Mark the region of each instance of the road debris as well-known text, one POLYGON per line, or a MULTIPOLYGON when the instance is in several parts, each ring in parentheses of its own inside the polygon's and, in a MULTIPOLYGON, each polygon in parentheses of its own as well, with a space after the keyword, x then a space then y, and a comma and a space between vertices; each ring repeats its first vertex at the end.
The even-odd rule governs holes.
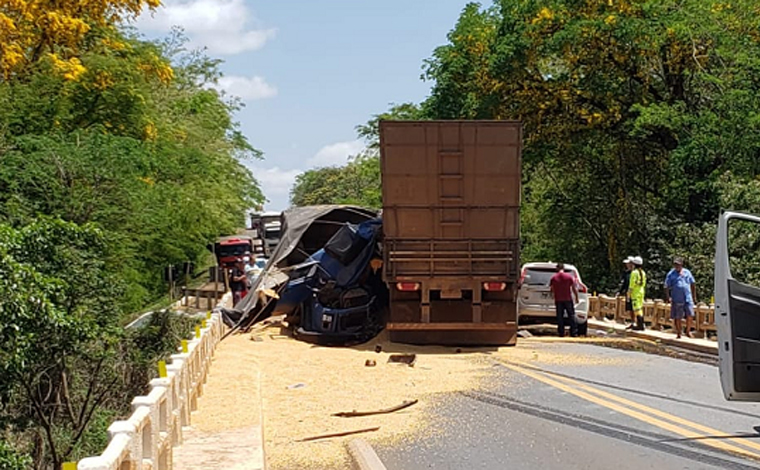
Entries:
POLYGON ((405 364, 411 367, 413 367, 416 362, 416 354, 391 354, 388 359, 388 363, 395 364, 405 364))
POLYGON ((379 345, 379 344, 375 346, 375 352, 378 353, 382 352, 383 348, 382 349, 382 345, 379 345))
MULTIPOLYGON (((399 351, 400 345, 388 341, 388 333, 384 331, 373 342, 348 348, 319 347, 293 339, 274 341, 264 334, 264 342, 254 344, 244 337, 246 349, 239 354, 256 358, 261 366, 267 460, 267 468, 271 470, 351 468, 351 460, 345 447, 348 437, 302 442, 297 440, 314 434, 346 431, 345 418, 329 416, 336 411, 363 410, 373 403, 380 407, 400 403, 414 397, 420 402, 403 412, 351 418, 357 428, 379 426, 381 430, 365 435, 385 443, 402 442, 411 435, 423 437, 437 432, 426 424, 429 414, 449 392, 466 391, 479 386, 479 379, 489 373, 490 365, 482 349, 455 355, 452 347, 404 345, 399 351), (387 363, 389 355, 399 353, 416 353, 416 367, 406 367, 387 363), (308 383, 308 387, 295 391, 286 387, 298 382, 308 383), (366 359, 376 360, 376 367, 365 367, 366 359), (382 352, 376 354, 375 347, 382 345, 382 352)), ((249 384, 241 382, 235 384, 243 388, 249 384)), ((266 333, 278 331, 275 326, 266 333)))
POLYGON ((363 433, 372 432, 378 431, 381 427, 377 426, 375 427, 337 433, 326 434, 304 438, 297 441, 298 442, 306 442, 324 439, 339 437, 363 433))
POLYGON ((533 334, 529 331, 526 329, 522 329, 517 332, 517 336, 521 338, 529 338, 533 336, 533 334))
POLYGON ((369 359, 365 361, 365 366, 368 367, 375 367, 377 364, 375 360, 374 360, 369 359))
POLYGON ((391 413, 405 409, 418 403, 417 399, 409 401, 405 401, 401 404, 396 406, 384 409, 374 411, 370 411, 360 412, 355 410, 350 412, 341 412, 332 414, 332 416, 341 417, 358 417, 374 415, 391 413))
POLYGON ((296 389, 300 389, 306 387, 306 384, 304 383, 294 383, 296 384, 289 385, 287 388, 290 390, 296 389))

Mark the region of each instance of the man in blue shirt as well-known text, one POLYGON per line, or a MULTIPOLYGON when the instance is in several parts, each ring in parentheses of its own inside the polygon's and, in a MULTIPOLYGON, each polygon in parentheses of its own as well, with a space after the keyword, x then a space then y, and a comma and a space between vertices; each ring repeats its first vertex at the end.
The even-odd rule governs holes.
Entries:
POLYGON ((666 300, 671 301, 671 317, 674 321, 677 332, 677 338, 681 338, 682 324, 683 317, 686 317, 686 333, 687 337, 692 338, 691 328, 694 315, 694 306, 696 302, 696 291, 695 280, 691 272, 683 267, 683 259, 677 256, 673 262, 673 267, 667 275, 665 281, 666 300))

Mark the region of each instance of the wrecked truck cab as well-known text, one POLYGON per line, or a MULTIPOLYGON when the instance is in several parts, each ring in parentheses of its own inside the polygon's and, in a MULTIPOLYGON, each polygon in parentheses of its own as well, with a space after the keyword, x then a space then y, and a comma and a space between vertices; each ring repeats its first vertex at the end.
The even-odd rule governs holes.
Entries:
POLYGON ((282 235, 280 242, 246 297, 236 304, 233 309, 218 308, 225 323, 233 329, 229 334, 239 329, 246 329, 271 315, 287 315, 294 329, 301 328, 301 337, 308 336, 314 329, 319 343, 344 344, 364 338, 368 339, 382 328, 382 317, 379 312, 387 302, 387 290, 380 277, 381 256, 378 238, 381 232, 381 223, 378 211, 357 206, 337 205, 293 207, 283 213, 282 235), (344 315, 351 319, 334 324, 339 326, 334 338, 327 341, 325 331, 303 313, 315 311, 313 301, 331 311, 325 313, 339 318, 347 307, 352 310, 344 315), (340 330, 346 326, 355 326, 358 307, 366 306, 369 313, 362 332, 340 330), (341 296, 337 294, 349 288, 365 289, 369 296, 354 290, 341 296), (371 302, 372 296, 378 296, 377 300, 371 302))
POLYGON ((379 310, 376 304, 376 297, 372 297, 368 303, 351 308, 329 308, 314 299, 303 307, 301 311, 301 325, 294 330, 296 338, 317 344, 326 345, 345 345, 366 342, 376 335, 382 329, 379 310))
POLYGON ((386 304, 387 292, 378 269, 373 269, 371 261, 382 257, 378 250, 377 239, 381 230, 381 220, 375 219, 359 224, 346 224, 337 231, 324 247, 303 263, 295 267, 290 280, 275 308, 278 313, 288 315, 289 323, 294 324, 294 336, 305 341, 326 345, 343 345, 367 341, 376 335, 383 327, 383 311, 386 304))

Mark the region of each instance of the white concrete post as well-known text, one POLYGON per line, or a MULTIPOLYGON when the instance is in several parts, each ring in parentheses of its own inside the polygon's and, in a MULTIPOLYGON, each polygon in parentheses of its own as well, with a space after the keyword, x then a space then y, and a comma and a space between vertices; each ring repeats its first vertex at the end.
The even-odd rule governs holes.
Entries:
POLYGON ((110 470, 109 466, 108 466, 103 457, 99 456, 89 457, 83 459, 78 462, 77 466, 77 470, 110 470))
POLYGON ((144 448, 143 459, 149 462, 153 469, 157 468, 158 458, 158 453, 161 440, 160 431, 160 412, 159 401, 163 399, 165 392, 165 388, 155 388, 146 396, 139 396, 134 398, 132 402, 132 407, 134 411, 138 411, 142 407, 146 408, 149 419, 149 426, 143 432, 147 432, 149 437, 146 440, 144 448))
POLYGON ((170 470, 172 467, 173 430, 175 423, 173 412, 173 390, 174 374, 168 374, 166 378, 157 378, 150 381, 150 385, 152 389, 151 394, 158 391, 157 409, 158 409, 159 422, 158 465, 153 469, 162 470, 170 470))
MULTIPOLYGON (((127 420, 129 421, 116 421, 111 424, 108 429, 109 439, 109 443, 116 440, 117 436, 124 435, 127 437, 127 446, 128 454, 127 461, 130 462, 130 468, 139 468, 138 463, 142 464, 142 450, 141 439, 138 435, 137 428, 134 422, 127 420)), ((121 461, 117 464, 121 465, 121 461)))
POLYGON ((179 398, 178 410, 180 418, 180 426, 188 426, 190 423, 189 400, 190 392, 190 367, 189 354, 184 353, 172 355, 172 371, 176 367, 178 379, 177 382, 177 388, 179 392, 179 398))

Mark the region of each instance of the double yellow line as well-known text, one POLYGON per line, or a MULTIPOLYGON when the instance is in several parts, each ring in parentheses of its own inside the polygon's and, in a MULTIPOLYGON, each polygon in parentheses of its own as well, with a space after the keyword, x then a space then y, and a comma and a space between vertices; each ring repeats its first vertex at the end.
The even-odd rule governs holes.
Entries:
POLYGON ((512 370, 568 393, 593 403, 686 438, 699 440, 699 442, 722 451, 760 460, 760 454, 750 450, 760 451, 760 444, 738 437, 723 437, 729 434, 633 401, 629 400, 569 378, 557 376, 531 370, 515 362, 506 362, 500 361, 500 364, 512 370))

